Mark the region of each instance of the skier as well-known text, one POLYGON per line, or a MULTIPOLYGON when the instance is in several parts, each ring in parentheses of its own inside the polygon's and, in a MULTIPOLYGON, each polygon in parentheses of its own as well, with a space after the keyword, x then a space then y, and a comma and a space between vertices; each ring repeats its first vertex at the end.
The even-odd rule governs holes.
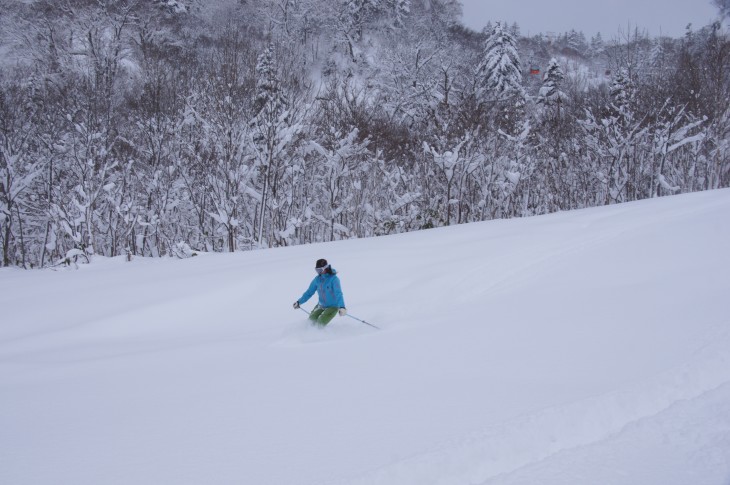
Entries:
POLYGON ((293 308, 298 309, 304 303, 310 299, 316 291, 319 299, 318 303, 310 314, 309 319, 314 323, 324 326, 328 324, 338 312, 341 317, 346 315, 346 309, 339 279, 337 273, 325 259, 320 259, 316 261, 315 270, 317 274, 301 298, 294 302, 293 308))

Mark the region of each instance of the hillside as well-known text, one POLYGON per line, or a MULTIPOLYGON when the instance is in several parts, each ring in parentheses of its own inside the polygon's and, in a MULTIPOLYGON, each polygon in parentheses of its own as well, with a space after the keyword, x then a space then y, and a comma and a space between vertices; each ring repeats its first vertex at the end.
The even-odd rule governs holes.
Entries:
POLYGON ((204 254, 185 260, 165 258, 99 258, 77 269, 29 271, 0 268, 0 430, 0 482, 4 484, 376 484, 528 484, 597 483, 659 485, 685 484, 726 485, 730 476, 730 321, 726 299, 730 291, 730 190, 719 190, 521 219, 491 221, 376 238, 227 254, 204 254), (382 327, 379 331, 344 316, 322 330, 309 327, 304 313, 291 308, 314 275, 314 260, 325 256, 339 272, 350 314, 382 327))
POLYGON ((464 26, 461 6, 458 0, 277 0, 255 1, 219 0, 91 1, 5 0, 0 21, 0 121, 0 265, 32 269, 53 267, 73 255, 167 257, 191 250, 222 253, 366 238, 460 224, 538 215, 730 187, 730 56, 730 37, 720 22, 688 29, 681 38, 651 37, 637 30, 617 38, 587 37, 578 30, 533 35, 498 20, 478 32, 464 26))

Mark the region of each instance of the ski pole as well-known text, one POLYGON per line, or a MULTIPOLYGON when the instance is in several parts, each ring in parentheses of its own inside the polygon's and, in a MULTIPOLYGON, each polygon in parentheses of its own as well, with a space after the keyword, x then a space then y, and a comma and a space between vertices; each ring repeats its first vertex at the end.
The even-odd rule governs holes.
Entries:
MULTIPOLYGON (((377 329, 381 328, 377 326, 365 321, 353 316, 348 313, 346 313, 346 317, 347 316, 372 327, 377 329)), ((303 311, 307 314, 310 315, 311 313, 300 306, 299 309, 303 311)))
POLYGON ((376 327, 378 326, 372 324, 353 316, 348 313, 345 315, 356 320, 360 322, 370 326, 377 329, 380 329, 380 327, 376 327))

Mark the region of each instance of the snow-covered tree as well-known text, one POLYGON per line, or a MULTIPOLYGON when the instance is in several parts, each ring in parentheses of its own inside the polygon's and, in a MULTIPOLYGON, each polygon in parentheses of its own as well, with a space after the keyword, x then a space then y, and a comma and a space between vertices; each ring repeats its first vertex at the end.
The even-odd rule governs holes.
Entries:
POLYGON ((512 99, 515 105, 522 103, 525 97, 525 93, 522 83, 521 65, 515 38, 504 28, 501 22, 497 22, 485 43, 481 62, 478 67, 478 73, 481 79, 481 96, 484 100, 503 101, 512 99))
POLYGON ((160 8, 165 10, 173 14, 177 14, 186 13, 190 11, 190 7, 186 2, 179 0, 154 0, 153 3, 160 8))
POLYGON ((410 16, 411 4, 411 0, 386 0, 389 7, 393 27, 400 28, 404 26, 408 17, 410 16))
POLYGON ((537 103, 547 106, 555 106, 557 115, 559 118, 561 104, 567 101, 567 95, 559 89, 564 81, 564 74, 557 59, 552 58, 549 63, 543 79, 543 82, 538 94, 537 103))
MULTIPOLYGON (((648 188, 648 197, 655 197, 678 192, 681 188, 682 171, 678 165, 673 167, 669 160, 670 155, 677 150, 688 150, 696 149, 704 138, 705 134, 701 129, 704 120, 688 120, 684 109, 671 109, 666 121, 659 122, 653 132, 653 144, 652 149, 654 156, 651 178, 651 184, 648 188)), ((689 156, 690 160, 696 157, 689 156)))
POLYGON ((270 44, 258 58, 256 69, 257 78, 255 115, 251 123, 252 129, 250 144, 259 171, 260 193, 256 239, 259 246, 265 246, 264 229, 267 225, 271 195, 276 197, 278 182, 288 161, 295 155, 293 151, 300 140, 299 135, 303 127, 299 120, 299 109, 291 99, 285 95, 283 85, 279 76, 279 66, 274 46, 270 44))
POLYGON ((610 86, 610 92, 614 105, 621 111, 625 110, 633 100, 633 84, 626 69, 621 69, 614 77, 610 86))
POLYGON ((587 49, 587 44, 585 36, 583 32, 579 32, 572 28, 566 35, 566 46, 569 50, 575 54, 582 55, 587 49))
POLYGON ((600 32, 599 32, 591 38, 590 45, 590 56, 594 57, 602 56, 605 50, 605 45, 602 36, 600 32))
POLYGON ((350 24, 354 29, 358 41, 361 40, 364 33, 364 26, 370 21, 374 20, 374 18, 381 10, 383 0, 346 0, 346 9, 345 11, 350 24))
POLYGON ((479 166, 482 160, 481 156, 469 150, 472 139, 471 135, 467 135, 455 145, 439 150, 424 141, 424 151, 429 159, 431 159, 438 178, 443 183, 443 194, 439 194, 442 203, 444 224, 448 226, 452 223, 452 208, 456 207, 457 223, 462 223, 462 210, 465 206, 463 200, 468 178, 479 166))
POLYGON ((331 241, 349 236, 350 230, 347 226, 345 217, 350 208, 350 203, 354 198, 352 181, 359 181, 358 170, 366 168, 363 163, 369 154, 367 140, 358 142, 359 134, 357 129, 353 129, 346 134, 331 131, 322 144, 313 141, 309 143, 308 151, 318 156, 320 179, 318 185, 325 197, 320 208, 320 216, 326 225, 326 238, 331 241))
POLYGON ((730 107, 726 107, 725 111, 711 123, 707 130, 707 134, 706 139, 713 140, 711 147, 708 151, 708 155, 705 159, 705 167, 700 172, 697 182, 699 185, 695 190, 705 190, 714 189, 727 186, 730 182, 730 107))
POLYGON ((258 57, 256 68, 256 97, 254 107, 254 112, 257 116, 264 109, 279 111, 283 109, 285 101, 282 97, 281 88, 281 82, 278 76, 277 67, 275 58, 276 54, 275 51, 276 47, 270 43, 258 57))
POLYGON ((0 91, 0 241, 2 241, 2 266, 9 266, 11 262, 11 251, 13 247, 21 256, 22 262, 26 262, 26 249, 23 225, 25 219, 26 229, 30 221, 22 214, 27 211, 28 199, 31 195, 32 185, 37 178, 42 175, 46 161, 42 158, 37 159, 33 155, 34 137, 39 136, 35 128, 38 126, 34 120, 38 113, 37 107, 30 103, 27 90, 16 84, 13 88, 0 91))

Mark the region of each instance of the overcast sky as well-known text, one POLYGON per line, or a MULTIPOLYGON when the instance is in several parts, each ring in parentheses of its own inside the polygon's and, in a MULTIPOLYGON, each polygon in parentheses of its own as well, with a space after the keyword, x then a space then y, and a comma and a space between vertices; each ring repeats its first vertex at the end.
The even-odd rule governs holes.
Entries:
POLYGON ((488 21, 505 20, 511 25, 515 21, 520 27, 522 35, 531 35, 541 32, 561 33, 573 29, 584 32, 588 38, 600 31, 605 41, 617 36, 619 29, 626 33, 628 23, 631 22, 631 31, 636 25, 653 36, 660 33, 674 37, 683 36, 687 23, 692 23, 694 28, 705 26, 717 17, 717 10, 712 4, 710 0, 513 0, 461 0, 463 5, 464 24, 475 30, 481 30, 488 21))

